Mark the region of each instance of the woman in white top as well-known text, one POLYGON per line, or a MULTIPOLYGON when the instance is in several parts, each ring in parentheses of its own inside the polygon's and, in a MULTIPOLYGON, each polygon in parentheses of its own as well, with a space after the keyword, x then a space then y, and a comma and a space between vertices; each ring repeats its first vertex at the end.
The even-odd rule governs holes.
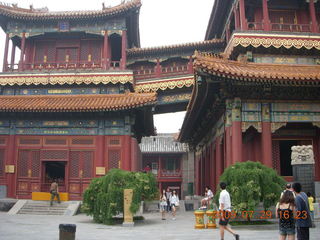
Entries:
POLYGON ((180 206, 179 205, 179 199, 177 195, 176 196, 176 192, 175 189, 172 193, 172 195, 170 199, 170 206, 171 204, 173 218, 171 219, 175 220, 176 212, 176 207, 180 206))
POLYGON ((159 205, 161 214, 162 216, 162 220, 165 220, 165 212, 167 205, 166 191, 163 189, 162 193, 160 197, 160 201, 159 205))

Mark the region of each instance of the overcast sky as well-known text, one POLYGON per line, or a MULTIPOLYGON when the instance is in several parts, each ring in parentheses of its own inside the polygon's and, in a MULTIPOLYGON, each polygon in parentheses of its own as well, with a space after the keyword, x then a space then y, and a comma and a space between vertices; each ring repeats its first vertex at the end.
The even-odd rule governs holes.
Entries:
MULTIPOLYGON (((206 30, 214 0, 142 0, 142 6, 140 12, 140 33, 141 47, 159 46, 198 41, 204 40, 206 30)), ((122 0, 32 0, 20 0, 18 1, 0 0, 9 3, 18 3, 18 6, 28 8, 32 3, 34 8, 48 7, 50 11, 94 10, 101 9, 103 1, 106 6, 113 6, 119 4, 122 0)), ((161 114, 154 117, 158 133, 169 132, 177 132, 181 126, 184 115, 182 112, 177 114, 161 114)), ((0 43, 2 47, 0 48, 1 64, 2 65, 4 42, 4 35, 1 31, 0 38, 0 43)))

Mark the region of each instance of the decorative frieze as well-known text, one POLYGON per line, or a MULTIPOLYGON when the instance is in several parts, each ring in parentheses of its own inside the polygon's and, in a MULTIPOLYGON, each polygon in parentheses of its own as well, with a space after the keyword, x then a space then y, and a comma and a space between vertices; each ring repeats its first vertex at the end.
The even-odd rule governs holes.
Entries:
POLYGON ((279 129, 282 127, 284 127, 288 124, 285 122, 272 122, 271 125, 271 132, 274 133, 279 129))
POLYGON ((242 132, 245 132, 251 127, 255 128, 260 134, 262 131, 262 126, 261 122, 242 122, 242 132))
POLYGON ((239 98, 235 98, 233 102, 232 109, 232 121, 241 121, 241 99, 239 98))

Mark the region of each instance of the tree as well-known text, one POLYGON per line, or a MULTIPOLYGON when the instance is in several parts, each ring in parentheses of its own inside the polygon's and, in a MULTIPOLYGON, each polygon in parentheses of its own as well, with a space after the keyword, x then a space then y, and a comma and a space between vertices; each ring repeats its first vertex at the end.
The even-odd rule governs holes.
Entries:
MULTIPOLYGON (((238 213, 248 212, 252 211, 252 213, 261 201, 265 209, 265 210, 275 205, 278 201, 285 182, 283 178, 277 174, 275 170, 257 162, 246 161, 248 162, 237 163, 227 168, 220 178, 220 181, 227 183, 227 189, 231 196, 233 209, 238 213)), ((218 201, 220 190, 216 193, 216 201, 218 201)), ((250 220, 252 214, 246 214, 247 220, 250 220)))
POLYGON ((109 224, 113 224, 113 217, 123 212, 124 207, 123 192, 124 189, 133 189, 133 197, 131 207, 130 209, 132 213, 136 213, 140 206, 141 200, 153 200, 158 192, 155 176, 151 173, 131 172, 118 169, 113 169, 108 172, 108 174, 102 177, 93 179, 84 194, 83 203, 83 208, 87 215, 93 216, 94 221, 100 223, 109 224))

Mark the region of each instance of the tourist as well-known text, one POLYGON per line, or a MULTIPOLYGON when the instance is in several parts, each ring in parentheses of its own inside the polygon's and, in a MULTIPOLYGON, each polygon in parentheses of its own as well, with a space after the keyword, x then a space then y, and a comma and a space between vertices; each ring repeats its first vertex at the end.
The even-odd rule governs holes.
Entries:
POLYGON ((231 201, 229 193, 226 190, 226 183, 222 182, 221 181, 220 186, 221 190, 219 198, 219 204, 220 218, 219 222, 220 234, 221 240, 225 239, 224 238, 224 230, 226 230, 232 234, 236 238, 234 239, 238 240, 240 239, 239 235, 234 232, 228 225, 229 220, 231 212, 231 201))
POLYGON ((169 187, 168 186, 166 192, 167 206, 167 212, 171 211, 171 208, 170 199, 172 195, 172 192, 171 192, 169 187))
POLYGON ((205 189, 205 199, 204 197, 201 201, 201 208, 199 209, 204 209, 209 208, 210 201, 213 197, 213 193, 208 185, 205 189))
POLYGON ((58 184, 56 179, 55 178, 51 184, 50 189, 51 198, 50 201, 50 206, 54 205, 53 204, 53 201, 56 196, 57 196, 58 203, 60 203, 60 196, 58 188, 58 184))
POLYGON ((162 220, 165 220, 165 213, 167 205, 166 193, 167 192, 163 189, 162 193, 160 197, 160 201, 159 206, 162 218, 162 220))
POLYGON ((293 193, 290 191, 285 191, 282 195, 280 201, 277 205, 276 210, 276 217, 279 218, 279 228, 280 240, 285 240, 286 238, 289 240, 294 240, 295 238, 295 220, 294 216, 295 208, 295 199, 293 193))
POLYGON ((280 200, 281 199, 283 194, 284 194, 285 191, 291 191, 294 195, 295 198, 295 194, 292 188, 292 185, 289 183, 287 183, 284 190, 282 192, 280 196, 280 200))
POLYGON ((150 164, 148 164, 144 167, 143 172, 145 173, 149 173, 151 170, 150 164))
POLYGON ((173 216, 172 220, 175 220, 177 207, 179 206, 179 199, 177 195, 176 196, 176 192, 177 191, 173 190, 172 195, 170 199, 170 203, 172 211, 172 216, 173 216))
POLYGON ((308 199, 307 195, 303 192, 301 191, 302 185, 298 182, 297 182, 292 185, 292 187, 296 195, 295 201, 296 209, 296 215, 297 239, 300 240, 309 240, 309 228, 312 227, 312 221, 310 215, 308 200, 308 199))
POLYGON ((307 192, 309 207, 311 218, 313 225, 312 223, 312 227, 316 227, 314 225, 314 207, 313 202, 314 204, 314 199, 310 192, 307 192))

